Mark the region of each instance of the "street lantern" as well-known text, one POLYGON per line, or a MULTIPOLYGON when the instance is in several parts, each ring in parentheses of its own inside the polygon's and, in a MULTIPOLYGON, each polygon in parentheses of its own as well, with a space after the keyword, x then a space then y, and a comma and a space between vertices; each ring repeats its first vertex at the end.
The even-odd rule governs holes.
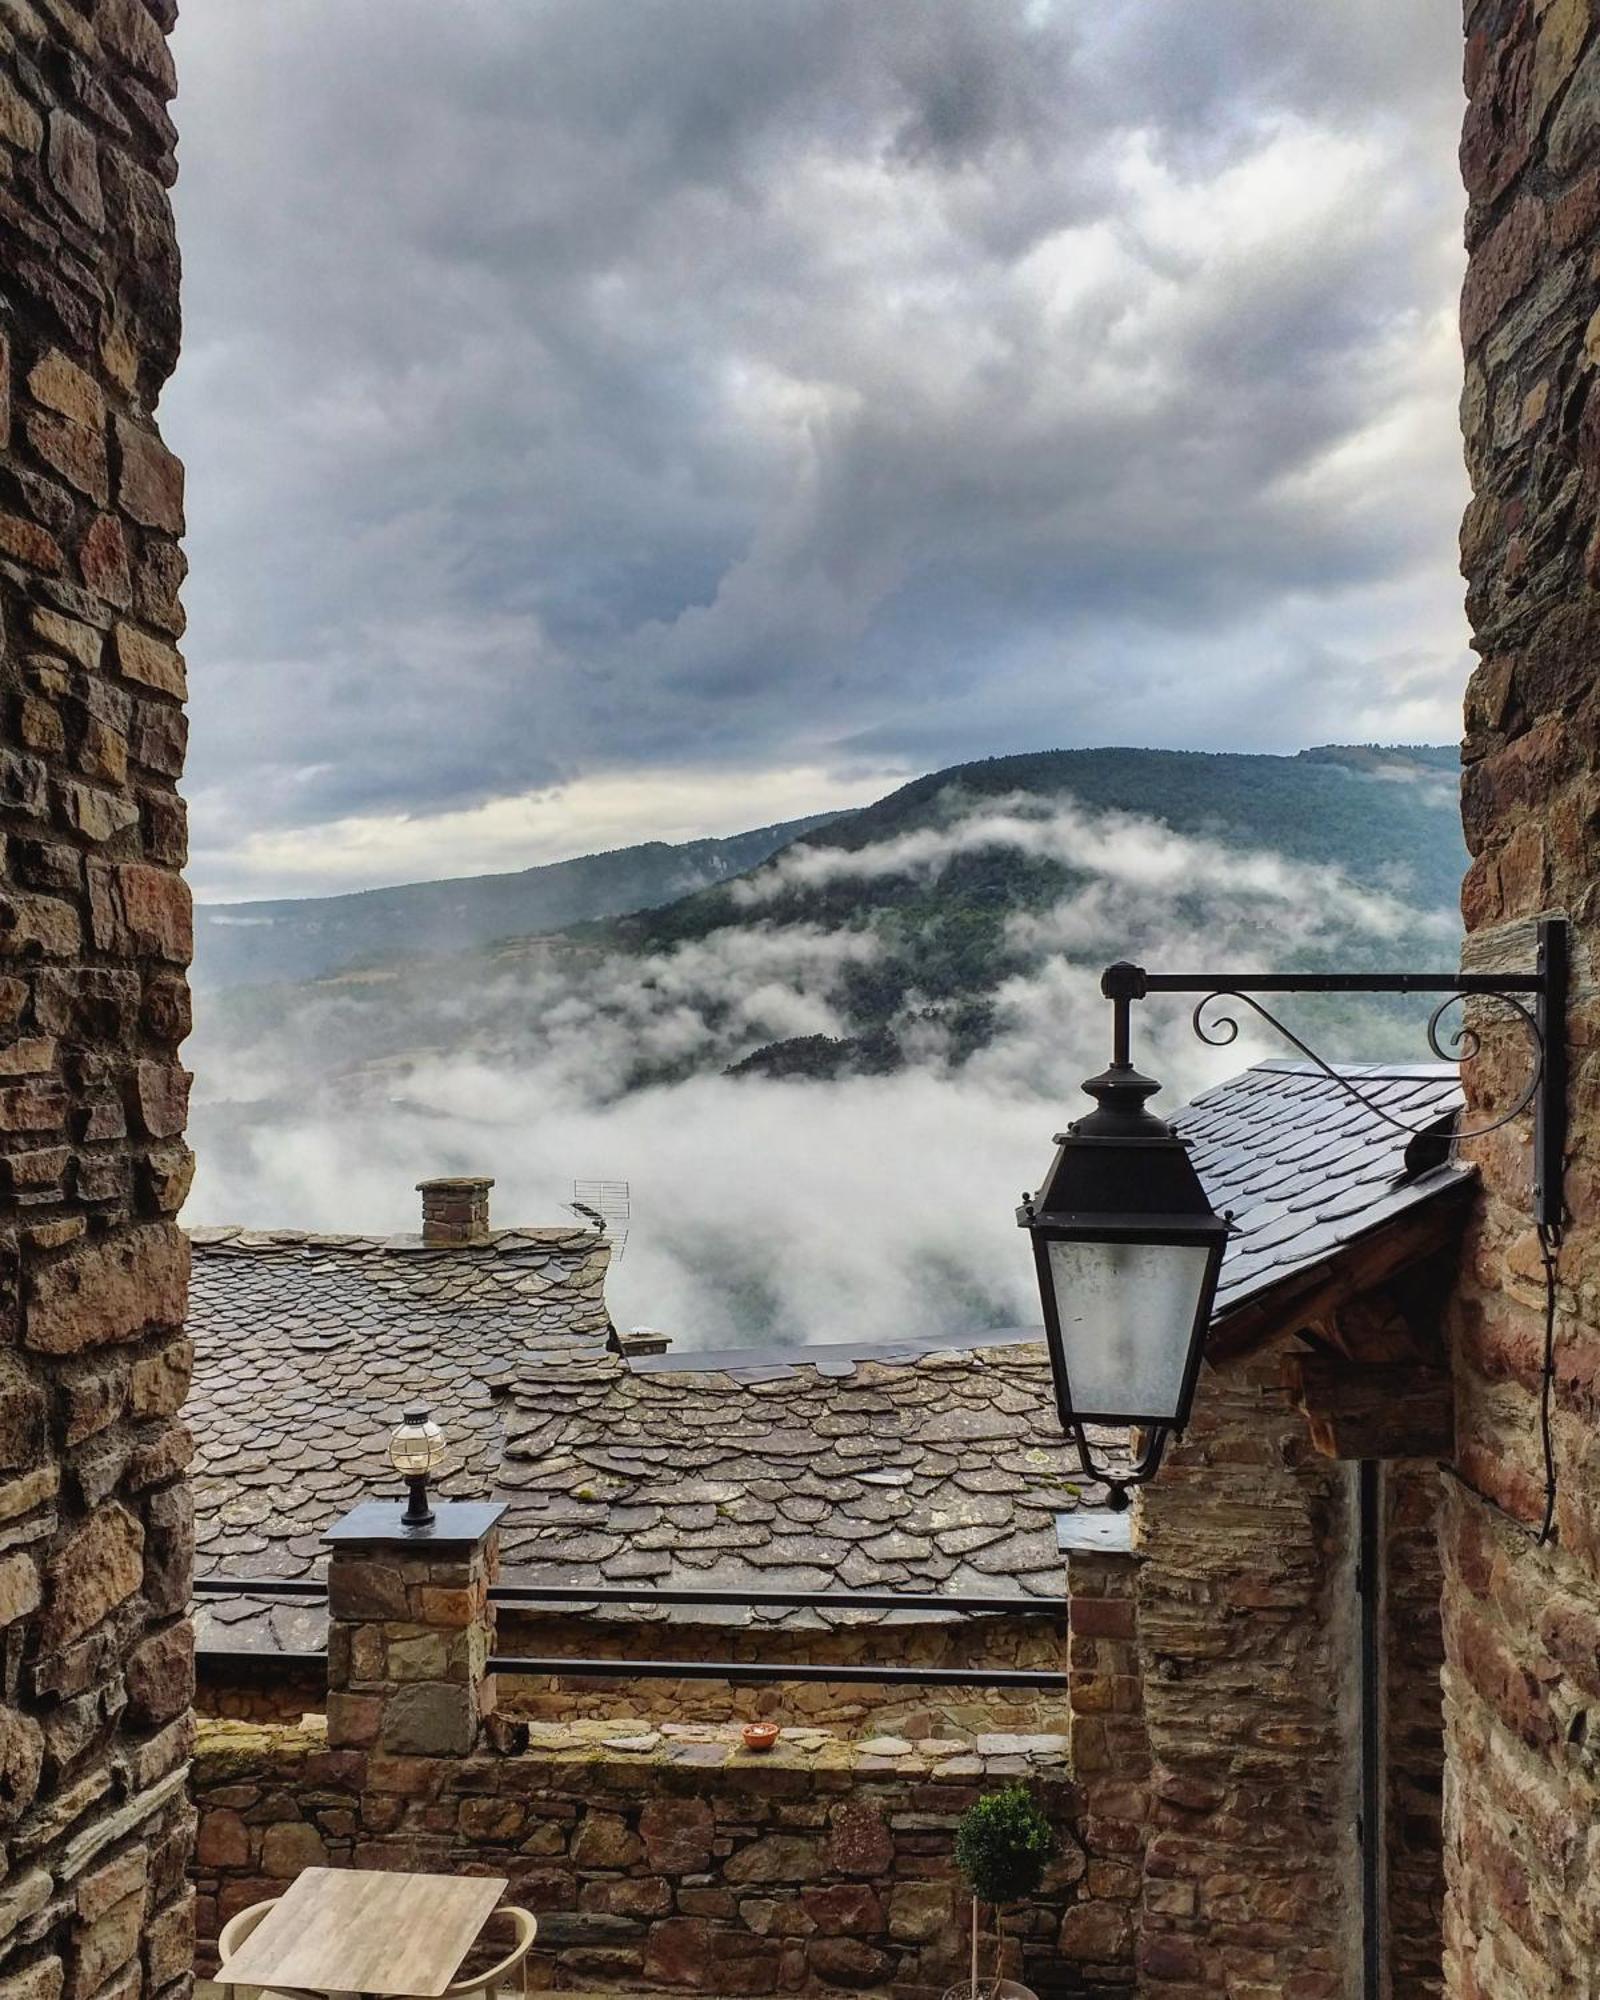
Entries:
MULTIPOLYGON (((1546 1347, 1541 1390, 1547 1426, 1555 1376, 1556 1265, 1566 1213, 1563 1184, 1567 1128, 1569 938, 1566 918, 1542 917, 1535 922, 1537 964, 1525 972, 1153 973, 1123 960, 1105 969, 1100 990, 1113 1004, 1113 1063, 1084 1085, 1096 1108, 1061 1135, 1049 1177, 1037 1196, 1025 1196, 1016 1219, 1032 1236, 1059 1414, 1088 1475, 1109 1485, 1111 1507, 1127 1507, 1128 1488, 1155 1476, 1168 1438, 1187 1424, 1230 1222, 1214 1213, 1180 1136, 1146 1107, 1159 1085, 1133 1068, 1129 1054, 1130 1003, 1156 993, 1198 996, 1190 1022, 1197 1037, 1213 1049, 1234 1043, 1245 1010, 1286 1040, 1317 1072, 1383 1124, 1410 1138, 1436 1138, 1430 1125, 1412 1126, 1331 1064, 1255 996, 1262 994, 1428 994, 1441 996, 1426 1024, 1427 1046, 1438 1061, 1472 1059, 1483 1045, 1482 1028, 1471 1019, 1442 1041, 1440 1024, 1450 1007, 1470 1001, 1493 1001, 1526 1036, 1533 1060, 1528 1078, 1487 1122, 1453 1133, 1456 1142, 1485 1137, 1533 1111, 1532 1207, 1546 1282, 1546 1347), (1086 1432, 1087 1425, 1139 1426, 1145 1439, 1133 1469, 1114 1473, 1094 1465, 1086 1432), (1212 1013, 1218 1001, 1237 1011, 1212 1013)), ((1550 1540, 1556 1511, 1556 1468, 1553 1453, 1546 1463, 1546 1511, 1539 1542, 1550 1540)))
POLYGON ((425 1405, 406 1409, 403 1421, 392 1434, 389 1447, 390 1464, 407 1481, 408 1503, 401 1517, 404 1526, 419 1528, 430 1525, 435 1517, 428 1499, 428 1477, 444 1459, 446 1436, 425 1405))
POLYGON ((1117 1003, 1113 1062, 1083 1085, 1096 1107, 1057 1137, 1058 1152, 1043 1187, 1020 1207, 1016 1217, 1032 1238, 1057 1404, 1063 1428, 1075 1439, 1086 1474, 1108 1483, 1112 1508, 1127 1507, 1128 1487, 1153 1477, 1169 1437, 1187 1421, 1230 1224, 1212 1209, 1183 1139, 1146 1105, 1160 1085, 1131 1066, 1128 1048, 1128 1000, 1138 995, 1137 967, 1118 965, 1106 973, 1105 992, 1117 1003), (1133 1471, 1119 1476, 1093 1464, 1086 1430, 1090 1424, 1139 1427, 1146 1436, 1133 1471))

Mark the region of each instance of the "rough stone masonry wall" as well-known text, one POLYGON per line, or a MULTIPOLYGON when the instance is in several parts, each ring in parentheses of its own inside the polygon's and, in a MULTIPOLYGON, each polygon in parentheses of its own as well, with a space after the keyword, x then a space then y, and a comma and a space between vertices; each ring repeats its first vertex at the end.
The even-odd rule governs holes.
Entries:
POLYGON ((0 830, 0 1562, 0 2000, 122 2000, 189 1989, 193 1901, 184 1881, 193 1821, 183 1788, 192 1738, 188 1437, 174 1415, 187 1387, 186 1246, 173 1221, 191 1170, 182 1140, 187 1079, 175 1056, 188 1024, 189 901, 181 876, 185 816, 173 786, 184 754, 179 467, 162 446, 151 412, 177 352, 177 263, 167 191, 174 177, 167 0, 5 0, 0 11, 0 830))
POLYGON ((1139 1500, 1138 1539, 1148 1556, 1141 1573, 1138 1617, 1144 1664, 1144 1712, 1151 1765, 1140 1962, 1149 1992, 1175 1996, 1285 1994, 1300 2000, 1342 2000, 1357 1989, 1360 1912, 1356 1826, 1354 1723, 1358 1666, 1353 1555, 1354 1467, 1318 1457, 1284 1387, 1282 1354, 1272 1350, 1203 1371, 1189 1430, 1139 1500))
MULTIPOLYGON (((1593 980, 1600 850, 1600 347, 1596 283, 1600 238, 1600 41, 1590 0, 1475 0, 1466 8, 1468 105, 1462 145, 1470 261, 1460 316, 1466 362, 1463 425, 1473 495, 1461 537, 1468 607, 1480 659, 1467 692, 1463 815, 1472 861, 1463 892, 1470 962, 1527 963, 1530 941, 1514 923, 1551 908, 1572 917, 1578 988, 1570 1033, 1572 1133, 1566 1190, 1571 1219, 1562 1253, 1554 1430, 1561 1494, 1554 1545, 1534 1546, 1544 1490, 1538 1423, 1543 1301, 1531 1219, 1526 1122, 1475 1147, 1485 1179, 1453 1315, 1459 1474, 1445 1504, 1447 1990, 1465 2000, 1519 2000, 1592 1991, 1600 1958, 1600 1141, 1600 1014, 1593 980)), ((1505 1102, 1524 1058, 1506 1033, 1467 1068, 1472 1119, 1505 1102)))
POLYGON ((539 1913, 533 1984, 588 1989, 616 1985, 748 1995, 865 1988, 936 1995, 964 1973, 968 1902, 952 1861, 955 1818, 984 1789, 1027 1782, 1060 1832, 1061 1853, 1041 1896, 1008 1920, 1007 1968, 1050 2000, 1104 2000, 1130 1992, 1129 1964, 1098 1965, 1078 1936, 1104 1863, 1085 1853, 1074 1831, 1075 1799, 1064 1773, 1064 1738, 997 1738, 985 1745, 885 1738, 852 1744, 819 1730, 791 1732, 763 1756, 741 1750, 734 1728, 614 1723, 535 1724, 526 1750, 452 1758, 330 1749, 321 1731, 210 1720, 202 1723, 193 1785, 202 1820, 195 1862, 201 1937, 209 1943, 234 1910, 281 1890, 307 1864, 505 1874, 509 1899, 539 1913))
MULTIPOLYGON (((1066 1695, 998 1687, 943 1688, 825 1681, 746 1685, 710 1680, 538 1677, 499 1675, 500 1709, 531 1718, 568 1720, 627 1712, 683 1722, 767 1718, 926 1736, 937 1728, 972 1734, 980 1731, 1045 1732, 1066 1729, 1066 1695)), ((498 1651, 524 1657, 607 1655, 648 1659, 744 1660, 777 1663, 995 1668, 1061 1672, 1067 1638, 1064 1618, 986 1618, 921 1625, 896 1618, 833 1629, 767 1630, 649 1620, 642 1622, 529 1616, 502 1605, 498 1622, 498 1651)))
POLYGON ((1442 1645, 1438 1535, 1440 1475, 1433 1462, 1397 1461, 1382 1466, 1381 1677, 1384 1823, 1382 1889, 1388 2000, 1434 2000, 1442 1991, 1441 1946, 1443 1886, 1441 1816, 1443 1763, 1443 1732, 1440 1684, 1442 1645))

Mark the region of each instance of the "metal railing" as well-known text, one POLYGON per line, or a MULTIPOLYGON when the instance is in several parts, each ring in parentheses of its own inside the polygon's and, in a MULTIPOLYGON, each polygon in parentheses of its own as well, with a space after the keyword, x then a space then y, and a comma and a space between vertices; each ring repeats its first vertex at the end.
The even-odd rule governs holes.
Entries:
POLYGON ((653 1587, 500 1584, 489 1587, 490 1600, 511 1605, 592 1603, 731 1606, 765 1610, 797 1608, 846 1611, 885 1610, 948 1613, 952 1614, 1066 1617, 1066 1599, 1023 1597, 1017 1594, 982 1595, 855 1590, 781 1592, 731 1588, 653 1587))
MULTIPOLYGON (((782 1592, 724 1588, 495 1584, 487 1591, 491 1601, 512 1605, 609 1603, 618 1604, 708 1605, 771 1609, 888 1610, 980 1615, 1067 1618, 1068 1604, 1065 1598, 1023 1596, 1016 1593, 990 1594, 838 1590, 782 1592)), ((326 1580, 210 1575, 192 1579, 196 1596, 256 1597, 322 1601, 328 1596, 326 1580)))
POLYGON ((1039 1670, 727 1661, 542 1658, 498 1655, 489 1658, 489 1671, 544 1676, 583 1678, 719 1680, 736 1683, 803 1682, 1013 1688, 1065 1691, 1069 1684, 1066 1673, 1039 1670))
MULTIPOLYGON (((622 1604, 680 1606, 733 1606, 769 1611, 786 1610, 932 1612, 966 1616, 1047 1617, 1065 1623, 1069 1606, 1064 1598, 884 1591, 757 1591, 705 1588, 500 1584, 489 1587, 490 1600, 509 1606, 622 1604)), ((500 1654, 488 1659, 489 1671, 561 1678, 700 1679, 737 1683, 810 1682, 1066 1690, 1066 1673, 1023 1669, 653 1659, 540 1657, 500 1654)), ((194 1578, 195 1597, 258 1597, 265 1600, 325 1601, 326 1580, 207 1576, 194 1578)), ((265 1662, 308 1666, 325 1660, 322 1653, 277 1651, 265 1655, 246 1648, 206 1647, 203 1657, 245 1667, 265 1662)))

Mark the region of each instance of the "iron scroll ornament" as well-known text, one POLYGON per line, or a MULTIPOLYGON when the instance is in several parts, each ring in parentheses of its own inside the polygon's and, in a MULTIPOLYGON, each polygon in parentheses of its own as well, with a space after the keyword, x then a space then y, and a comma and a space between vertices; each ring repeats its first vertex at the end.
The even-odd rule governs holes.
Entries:
POLYGON ((1191 1019, 1197 1036, 1210 1047, 1226 1047, 1238 1037, 1239 1023, 1233 1015, 1207 1017, 1206 1010, 1214 1001, 1234 1001, 1245 1005, 1371 1115, 1408 1136, 1419 1136, 1415 1129, 1378 1106, 1263 1005, 1256 995, 1292 993, 1428 994, 1436 998, 1427 1026, 1428 1047, 1443 1061, 1469 1060, 1479 1052, 1483 1036, 1468 1023, 1443 1038, 1440 1024, 1449 1007, 1474 997, 1493 998, 1510 1011, 1531 1043, 1533 1071, 1509 1108, 1491 1121, 1454 1136, 1470 1140, 1502 1128, 1531 1108, 1533 1115, 1532 1206, 1535 1221, 1545 1230, 1559 1230, 1565 1218, 1563 1191, 1567 1121, 1568 1054, 1566 1016, 1569 979, 1569 927, 1565 918, 1547 915, 1534 921, 1535 966, 1523 972, 1199 974, 1152 972, 1124 960, 1105 969, 1101 991, 1113 1004, 1115 1046, 1126 1056, 1131 1003, 1160 992, 1198 996, 1191 1019))
MULTIPOLYGON (((1465 1022, 1452 1030, 1446 1043, 1440 1040, 1440 1024, 1448 1009, 1471 998, 1489 998, 1508 1008, 1528 1038, 1533 1059, 1529 1078, 1508 1109, 1490 1122, 1453 1133, 1456 1142, 1480 1139, 1515 1121, 1535 1101, 1544 1078, 1546 1055, 1544 1034, 1533 1010, 1511 994, 1448 993, 1430 1014, 1425 1031, 1427 1046, 1438 1060, 1445 1062, 1469 1061, 1479 1053, 1483 1040, 1478 1030, 1465 1022)), ((1257 999, 1229 984, 1203 995, 1192 1010, 1191 1025, 1196 1038, 1209 1047, 1224 1048, 1236 1042, 1241 1029, 1237 1018, 1223 1013, 1206 1019, 1206 1010, 1219 1001, 1238 1002, 1247 1007, 1373 1117, 1410 1138, 1425 1136, 1429 1126, 1414 1126, 1384 1110, 1257 999)))
POLYGON ((1209 1046, 1226 1048, 1239 1038, 1239 1021, 1232 1015, 1207 1016, 1206 1009, 1218 1001, 1236 1001, 1248 1007, 1371 1115, 1413 1138, 1420 1132, 1379 1107, 1256 999, 1251 991, 1442 992, 1427 1022, 1428 1048, 1442 1061, 1471 1061, 1481 1050, 1482 1034, 1466 1021, 1443 1042, 1439 1027, 1447 1009, 1472 997, 1491 998, 1510 1011, 1527 1037, 1533 1057, 1530 1077, 1507 1109, 1490 1122, 1452 1134, 1455 1140, 1473 1140, 1502 1129, 1533 1108, 1532 1206, 1544 1279, 1545 1301, 1539 1416, 1545 1487, 1543 1517, 1535 1538, 1542 1547, 1557 1535, 1558 1471, 1551 1420, 1555 1377, 1558 1263, 1565 1225, 1564 1176, 1567 1123, 1568 1052, 1566 1018, 1570 968, 1569 928, 1565 918, 1550 916, 1535 920, 1536 964, 1531 974, 1394 975, 1285 975, 1236 980, 1148 974, 1127 964, 1107 969, 1101 988, 1114 1004, 1119 1034, 1125 1039, 1128 1001, 1158 990, 1200 994, 1190 1018, 1196 1037, 1209 1046))

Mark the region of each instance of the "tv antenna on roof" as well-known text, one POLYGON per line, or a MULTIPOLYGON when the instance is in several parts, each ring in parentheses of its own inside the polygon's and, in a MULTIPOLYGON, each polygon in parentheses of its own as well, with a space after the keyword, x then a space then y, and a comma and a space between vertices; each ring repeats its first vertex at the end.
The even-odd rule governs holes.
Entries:
POLYGON ((631 1217, 631 1189, 628 1180, 574 1179, 570 1207, 595 1225, 613 1245, 613 1262, 620 1262, 625 1250, 631 1217))

